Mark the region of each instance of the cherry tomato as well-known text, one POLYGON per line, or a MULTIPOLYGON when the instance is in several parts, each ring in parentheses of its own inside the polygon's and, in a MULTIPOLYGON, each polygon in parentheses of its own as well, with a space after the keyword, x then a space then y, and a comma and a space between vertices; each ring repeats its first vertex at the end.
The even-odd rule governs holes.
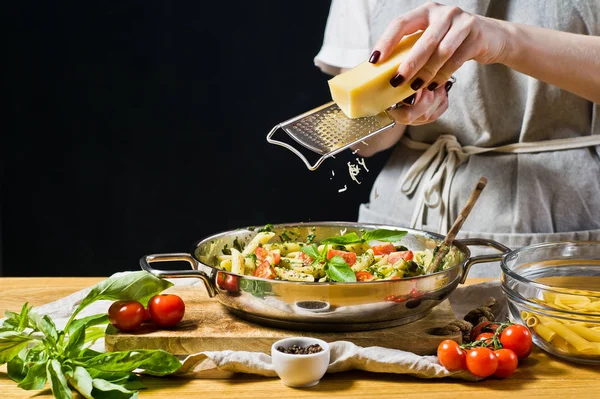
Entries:
POLYGON ((270 254, 273 260, 273 264, 276 265, 278 265, 280 261, 281 257, 281 251, 278 249, 270 251, 270 254))
POLYGON ((274 279, 275 277, 275 273, 272 266, 271 265, 268 260, 264 260, 255 270, 254 272, 254 276, 257 277, 268 279, 274 279))
POLYGON ((518 365, 518 357, 513 351, 509 349, 504 348, 494 351, 495 356, 498 358, 498 366, 494 375, 495 376, 501 378, 505 378, 511 376, 514 372, 518 365))
POLYGON ((450 371, 461 370, 466 369, 466 356, 464 351, 459 344, 452 340, 447 339, 441 342, 437 349, 437 356, 440 364, 450 371))
POLYGON ((391 243, 387 243, 375 245, 371 247, 375 255, 384 255, 389 254, 396 251, 396 250, 395 246, 391 243))
POLYGON ((144 307, 140 302, 132 300, 128 301, 122 300, 120 301, 116 301, 112 303, 108 310, 108 316, 110 323, 118 329, 125 332, 134 331, 145 321, 146 311, 144 307))
POLYGON ((220 288, 230 292, 234 293, 239 291, 239 277, 235 275, 227 274, 220 271, 217 276, 217 284, 220 288))
POLYGON ((388 261, 390 264, 394 264, 401 259, 403 259, 407 261, 413 259, 414 255, 412 251, 408 250, 406 251, 398 251, 390 253, 388 257, 388 261))
POLYGON ((269 252, 268 250, 260 246, 256 248, 254 252, 258 260, 262 261, 266 259, 269 254, 269 252))
POLYGON ((327 254, 327 258, 328 260, 334 257, 335 256, 339 256, 343 258, 346 263, 350 266, 354 265, 354 262, 355 264, 357 258, 356 253, 352 252, 343 251, 341 250, 329 249, 327 254))
POLYGON ((279 249, 274 250, 270 251, 262 247, 257 247, 254 252, 258 260, 261 262, 266 261, 264 260, 269 260, 269 263, 273 265, 277 265, 280 261, 281 256, 280 251, 279 249))
POLYGON ((183 300, 178 296, 174 294, 160 294, 152 297, 149 302, 148 305, 149 312, 152 320, 157 326, 164 328, 173 327, 182 320, 185 312, 185 305, 183 300))
POLYGON ((485 321, 478 324, 474 327, 473 328, 471 332, 470 337, 471 342, 476 340, 476 338, 480 333, 485 332, 495 332, 496 330, 499 326, 497 323, 493 323, 488 321, 485 321))
POLYGON ((486 342, 491 344, 492 342, 491 338, 492 339, 494 335, 494 333, 490 332, 482 332, 484 333, 480 333, 475 339, 477 341, 486 341, 486 342))
POLYGON ((484 347, 475 347, 467 352, 466 359, 466 364, 467 368, 473 375, 484 378, 494 374, 496 372, 498 365, 498 358, 491 349, 484 347))
POLYGON ((302 259, 304 265, 307 266, 311 265, 313 261, 313 259, 309 256, 306 254, 302 252, 301 251, 298 255, 298 259, 302 259))
POLYGON ((369 281, 373 280, 373 274, 369 273, 371 272, 363 271, 358 271, 360 272, 356 272, 356 277, 357 281, 369 281))
POLYGON ((511 349, 517 356, 519 360, 525 359, 531 353, 532 345, 532 336, 530 331, 526 326, 519 324, 514 324, 505 328, 500 335, 500 341, 503 347, 507 349, 511 349))

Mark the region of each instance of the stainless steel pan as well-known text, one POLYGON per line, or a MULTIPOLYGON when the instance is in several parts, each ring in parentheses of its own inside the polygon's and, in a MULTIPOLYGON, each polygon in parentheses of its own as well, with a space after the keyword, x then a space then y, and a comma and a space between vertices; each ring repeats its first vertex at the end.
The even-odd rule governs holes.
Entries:
MULTIPOLYGON (((435 274, 392 280, 350 283, 339 283, 297 282, 278 280, 268 280, 246 275, 238 275, 218 269, 217 255, 221 255, 226 244, 230 249, 236 241, 244 246, 257 232, 253 229, 238 229, 217 234, 201 240, 192 246, 190 253, 155 254, 143 256, 140 261, 141 268, 161 278, 197 277, 203 281, 209 296, 215 298, 230 311, 241 318, 264 325, 286 329, 310 331, 358 331, 384 328, 408 323, 422 318, 449 296, 459 283, 464 283, 470 267, 479 263, 499 261, 510 249, 495 241, 483 239, 454 240, 453 244, 464 256, 464 261, 456 266, 435 274), (150 264, 171 261, 186 261, 191 265, 189 270, 161 270, 153 268, 150 264), (469 246, 488 246, 501 252, 497 254, 471 257, 469 246)), ((405 230, 409 233, 399 243, 414 251, 423 249, 424 241, 433 239, 439 242, 445 237, 433 233, 387 225, 344 222, 317 222, 313 223, 291 223, 276 225, 272 230, 278 235, 292 230, 304 237, 311 233, 315 234, 315 242, 339 234, 380 228, 405 230)))

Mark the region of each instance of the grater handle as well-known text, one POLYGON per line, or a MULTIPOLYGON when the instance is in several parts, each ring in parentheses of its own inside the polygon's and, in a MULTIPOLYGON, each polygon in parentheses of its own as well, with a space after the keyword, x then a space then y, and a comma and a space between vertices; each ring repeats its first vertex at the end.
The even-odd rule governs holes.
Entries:
POLYGON ((276 140, 272 138, 276 131, 282 127, 282 124, 278 124, 269 132, 266 138, 269 143, 278 145, 283 147, 291 151, 295 154, 304 162, 308 169, 312 171, 316 170, 327 157, 322 155, 312 166, 303 154, 294 147, 284 142, 276 140))

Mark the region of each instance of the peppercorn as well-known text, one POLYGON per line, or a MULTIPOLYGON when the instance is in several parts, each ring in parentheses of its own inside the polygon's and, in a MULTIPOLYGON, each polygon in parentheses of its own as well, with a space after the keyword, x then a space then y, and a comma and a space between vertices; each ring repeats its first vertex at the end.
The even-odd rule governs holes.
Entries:
POLYGON ((304 346, 293 345, 287 348, 280 346, 276 349, 279 351, 288 354, 301 354, 299 355, 317 353, 323 351, 323 348, 318 344, 310 344, 312 345, 304 346))

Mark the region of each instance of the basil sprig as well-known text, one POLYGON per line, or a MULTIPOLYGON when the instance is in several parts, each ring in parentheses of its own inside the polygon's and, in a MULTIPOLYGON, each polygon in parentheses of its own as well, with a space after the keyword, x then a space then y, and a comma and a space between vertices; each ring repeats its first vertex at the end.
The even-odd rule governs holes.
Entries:
POLYGON ((357 243, 364 243, 372 241, 393 242, 400 241, 407 233, 407 231, 379 229, 368 231, 363 231, 360 237, 356 232, 349 233, 339 236, 330 237, 320 241, 324 244, 330 244, 345 245, 357 243))
POLYGON ((0 327, 0 365, 6 363, 9 377, 25 390, 34 390, 41 389, 49 382, 54 397, 60 399, 72 399, 73 388, 86 398, 136 398, 138 389, 144 388, 134 370, 141 370, 150 375, 160 376, 172 373, 181 367, 181 362, 174 355, 162 350, 139 350, 102 353, 91 350, 85 345, 103 336, 105 328, 99 327, 108 323, 107 314, 101 314, 84 317, 79 319, 75 318, 81 311, 92 303, 99 300, 136 300, 145 305, 151 297, 174 285, 166 280, 160 279, 145 271, 139 271, 112 277, 93 287, 73 313, 63 330, 58 330, 50 316, 42 316, 32 311, 26 302, 19 313, 6 311, 6 318, 0 327))
POLYGON ((320 253, 315 243, 311 245, 302 247, 301 251, 313 259, 313 264, 324 263, 324 269, 328 277, 331 281, 342 282, 356 282, 356 275, 349 265, 345 262, 343 258, 339 256, 335 256, 328 260, 327 255, 329 247, 326 244, 320 253))

